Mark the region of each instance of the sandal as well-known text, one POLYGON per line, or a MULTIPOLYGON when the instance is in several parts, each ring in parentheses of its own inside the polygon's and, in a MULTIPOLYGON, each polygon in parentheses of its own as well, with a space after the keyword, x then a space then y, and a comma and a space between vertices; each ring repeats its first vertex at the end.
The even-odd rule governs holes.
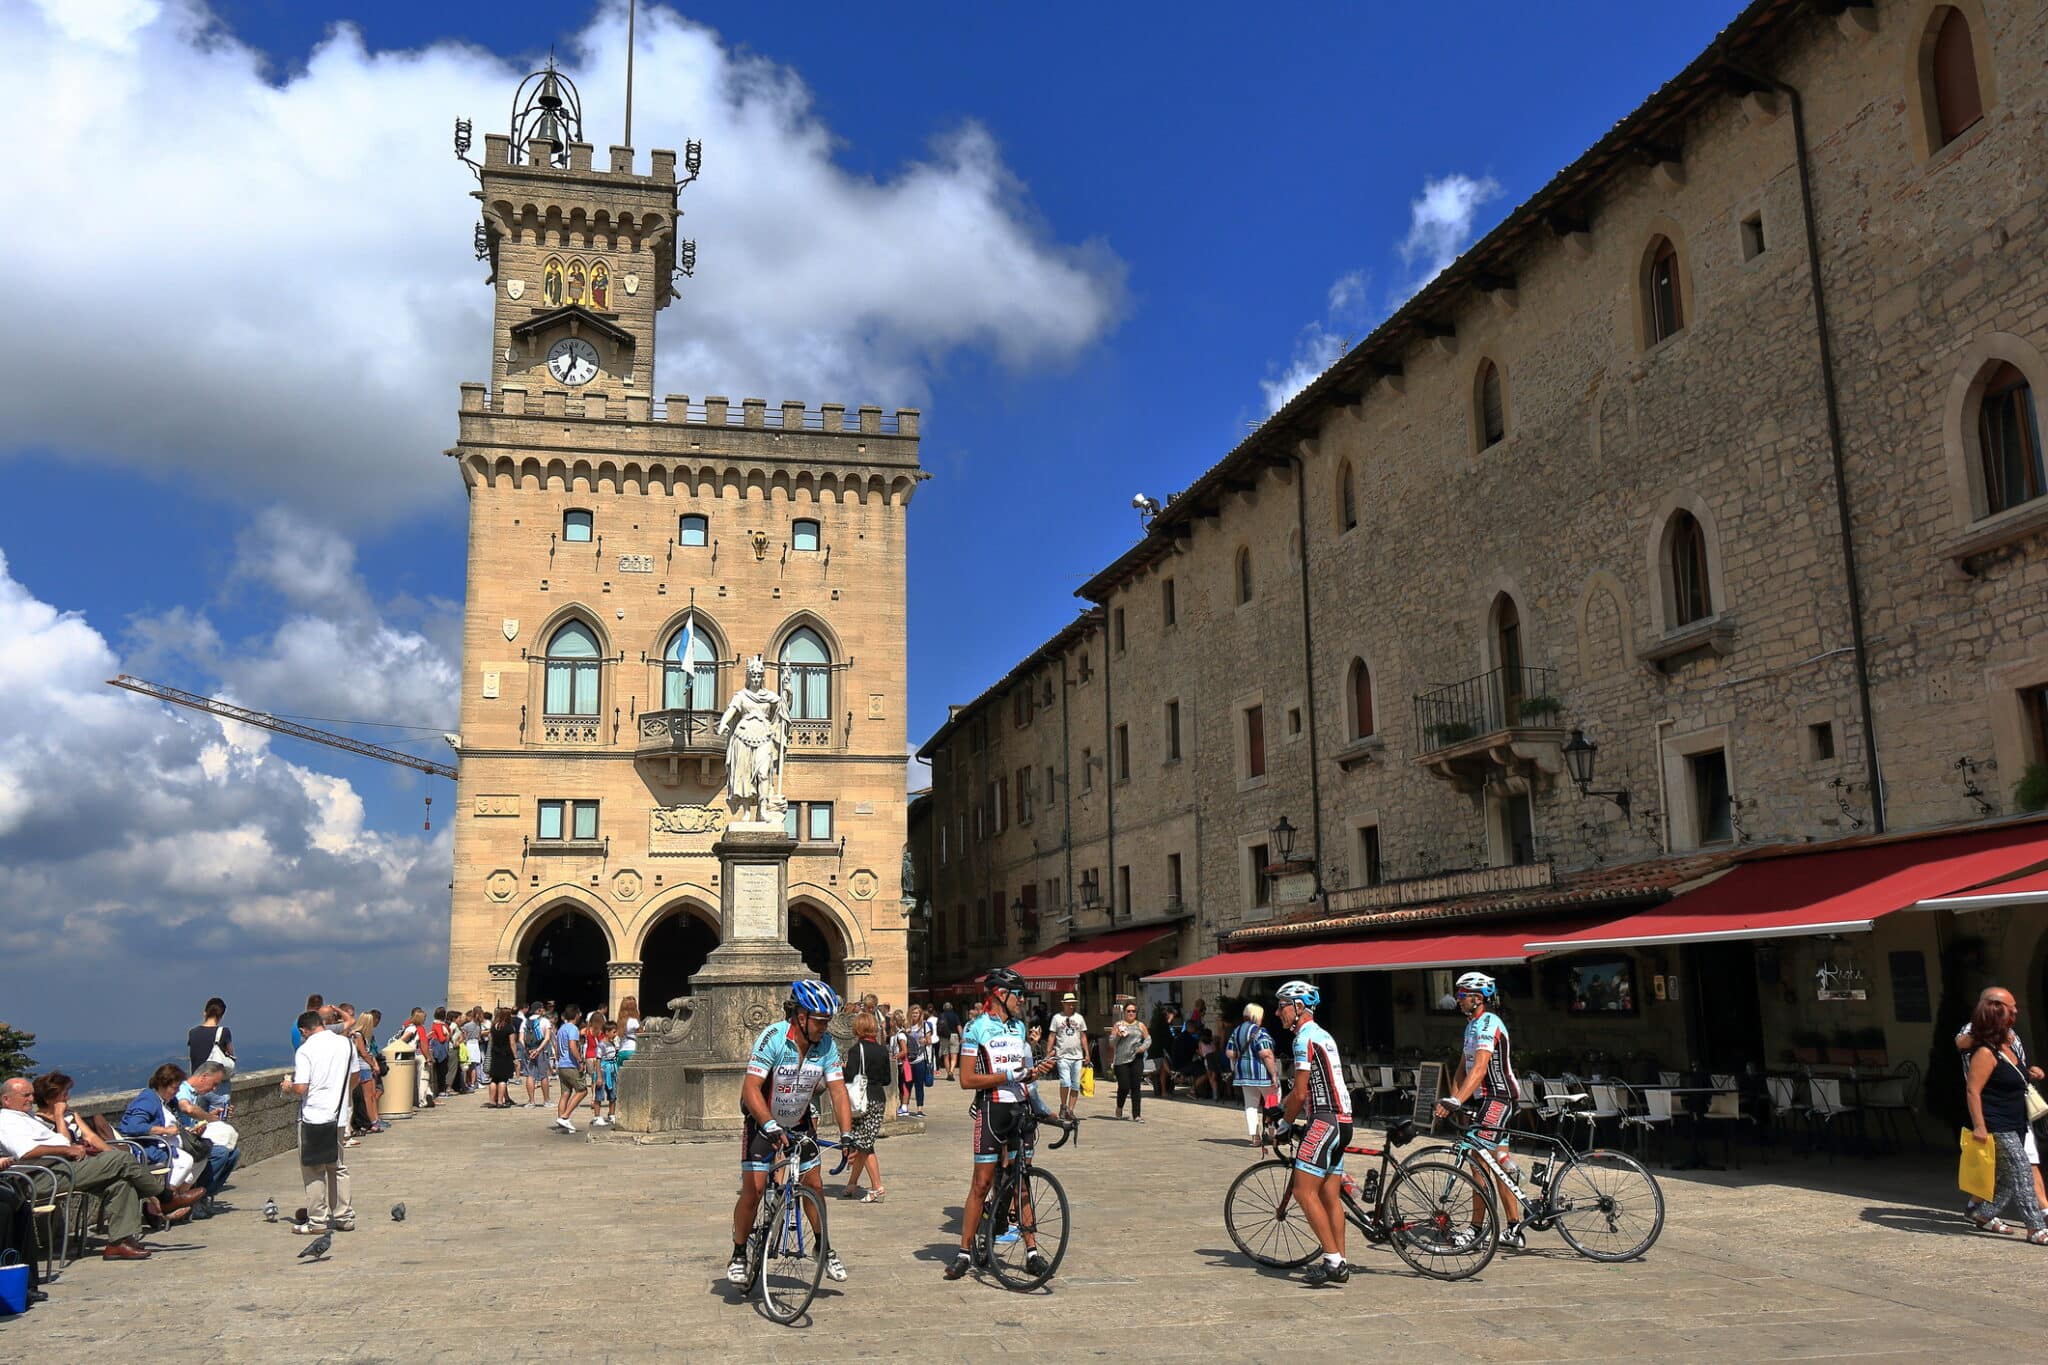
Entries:
POLYGON ((2014 1230, 2011 1226, 2006 1224, 2000 1219, 1995 1217, 1980 1219, 1972 1216, 1970 1220, 1979 1230, 1999 1235, 2010 1235, 2014 1230))
MULTIPOLYGON (((858 1201, 867 1204, 872 1204, 882 1202, 886 1194, 886 1189, 877 1188, 869 1191, 858 1201)), ((2048 1239, 2048 1231, 2041 1234, 2044 1239, 2048 1239)))

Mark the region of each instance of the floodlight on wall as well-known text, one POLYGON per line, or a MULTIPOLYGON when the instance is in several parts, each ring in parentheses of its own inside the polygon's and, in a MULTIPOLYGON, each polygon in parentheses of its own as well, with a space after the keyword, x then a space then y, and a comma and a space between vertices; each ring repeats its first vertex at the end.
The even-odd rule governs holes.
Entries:
POLYGON ((1621 810, 1626 820, 1632 823, 1630 793, 1625 789, 1594 790, 1590 785, 1594 779, 1595 763, 1599 745, 1585 738, 1582 729, 1574 728, 1562 751, 1569 776, 1580 795, 1598 797, 1607 800, 1621 810))

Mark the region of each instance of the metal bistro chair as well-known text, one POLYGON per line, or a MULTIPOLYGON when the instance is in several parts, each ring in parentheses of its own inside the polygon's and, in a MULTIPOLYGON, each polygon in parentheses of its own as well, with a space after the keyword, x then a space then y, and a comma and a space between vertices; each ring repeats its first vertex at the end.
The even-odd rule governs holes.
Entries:
POLYGON ((1863 1108, 1881 1120, 1897 1145, 1897 1119, 1903 1115, 1915 1138, 1917 1150, 1922 1154, 1926 1152, 1924 1136, 1916 1117, 1922 1080, 1918 1067, 1910 1060, 1902 1061, 1892 1075, 1863 1083, 1859 1088, 1859 1100, 1863 1108))
POLYGON ((1856 1105, 1844 1102, 1841 1091, 1842 1078, 1809 1076, 1810 1103, 1809 1120, 1817 1134, 1826 1132, 1830 1162, 1834 1158, 1836 1129, 1858 1123, 1860 1111, 1856 1105))
POLYGON ((1766 1086, 1771 1104, 1773 1123, 1788 1129, 1798 1127, 1804 1129, 1810 1145, 1812 1137, 1811 1105, 1800 1098, 1802 1088, 1799 1077, 1773 1074, 1765 1077, 1766 1086))
POLYGON ((1589 1085, 1584 1101, 1565 1113, 1564 1120, 1573 1123, 1583 1123, 1586 1129, 1587 1139, 1584 1150, 1589 1150, 1598 1145, 1599 1124, 1612 1121, 1618 1125, 1625 1113, 1615 1083, 1601 1082, 1589 1085))
POLYGON ((1387 1105, 1387 1112, 1398 1115, 1409 1105, 1413 1090, 1399 1082, 1394 1066, 1382 1065, 1375 1068, 1378 1079, 1373 1091, 1378 1100, 1385 1100, 1391 1096, 1391 1103, 1387 1105))
POLYGON ((1649 1141, 1653 1134, 1660 1136, 1669 1132, 1673 1121, 1670 1092, 1663 1090, 1643 1090, 1624 1081, 1616 1081, 1612 1086, 1618 1108, 1622 1111, 1618 1123, 1618 1130, 1623 1133, 1635 1130, 1639 1158, 1649 1160, 1649 1141))
POLYGON ((69 1264, 68 1225, 72 1191, 72 1163, 56 1157, 40 1157, 32 1161, 16 1161, 4 1174, 26 1179, 30 1193, 30 1209, 41 1239, 45 1261, 42 1279, 45 1284, 53 1283, 60 1275, 60 1266, 69 1264))
MULTIPOLYGON (((1755 1125, 1754 1117, 1743 1113, 1741 1107, 1741 1095, 1732 1088, 1707 1097, 1708 1103, 1704 1111, 1696 1116, 1695 1121, 1713 1124, 1721 1128, 1724 1140, 1724 1156, 1735 1169, 1740 1169, 1739 1151, 1734 1140, 1737 1129, 1744 1123, 1755 1125)), ((1718 1086, 1723 1078, 1715 1077, 1715 1082, 1718 1086)))
POLYGON ((1658 1084, 1668 1087, 1678 1086, 1682 1084, 1679 1072, 1670 1070, 1658 1070, 1658 1084))

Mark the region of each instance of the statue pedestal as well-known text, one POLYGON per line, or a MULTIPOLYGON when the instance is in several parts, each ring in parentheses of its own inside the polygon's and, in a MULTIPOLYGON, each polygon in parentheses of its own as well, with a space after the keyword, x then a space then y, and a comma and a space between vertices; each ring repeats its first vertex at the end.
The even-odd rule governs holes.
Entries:
POLYGON ((737 1131, 741 1126, 740 1085, 754 1038, 772 1022, 780 1022, 791 981, 811 973, 788 940, 788 864, 796 844, 779 824, 749 822, 729 824, 713 850, 721 860, 721 942, 692 979, 692 990, 675 1019, 655 1019, 642 1027, 635 1055, 619 1069, 617 1103, 619 1127, 627 1132, 652 1133, 737 1131))

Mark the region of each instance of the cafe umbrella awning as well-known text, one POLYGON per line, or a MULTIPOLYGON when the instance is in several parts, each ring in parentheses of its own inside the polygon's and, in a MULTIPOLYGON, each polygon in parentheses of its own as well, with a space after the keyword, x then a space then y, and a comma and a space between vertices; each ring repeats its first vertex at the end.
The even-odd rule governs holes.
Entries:
POLYGON ((1478 926, 1459 932, 1407 933, 1292 942, 1223 952, 1187 965, 1145 977, 1145 981, 1168 981, 1198 978, 1287 976, 1521 964, 1531 955, 1524 944, 1534 933, 1570 931, 1588 924, 1584 918, 1535 924, 1523 920, 1478 926))
POLYGON ((1011 964, 1011 969, 1026 979, 1027 987, 1036 990, 1064 990, 1074 988, 1080 976, 1113 964, 1179 930, 1177 923, 1126 929, 1060 944, 1046 951, 1011 964))
POLYGON ((1970 911, 2015 906, 2048 904, 2048 871, 2034 871, 2026 874, 1919 901, 1914 908, 1924 910, 1970 911))
POLYGON ((1866 931, 1881 917, 1995 879, 2048 864, 2048 828, 2032 823, 1965 833, 1860 844, 1850 848, 1798 852, 1741 863, 1706 885, 1661 905, 1571 933, 1532 938, 1526 946, 1536 954, 1607 948, 1728 941, 1866 931))

